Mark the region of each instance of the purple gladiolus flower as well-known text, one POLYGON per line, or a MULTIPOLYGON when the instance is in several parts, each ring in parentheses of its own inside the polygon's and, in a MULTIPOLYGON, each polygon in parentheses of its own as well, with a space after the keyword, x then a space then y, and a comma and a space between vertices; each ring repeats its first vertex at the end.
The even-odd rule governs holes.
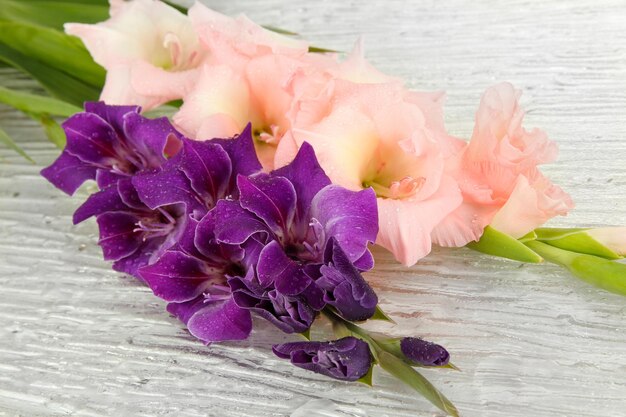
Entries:
POLYGON ((443 347, 437 344, 418 338, 406 337, 401 340, 400 343, 401 352, 409 362, 415 363, 424 366, 443 366, 449 363, 450 356, 447 350, 443 347))
POLYGON ((166 118, 148 119, 139 114, 140 108, 136 106, 110 106, 100 102, 87 102, 85 106, 85 111, 74 115, 65 121, 62 126, 67 136, 67 144, 63 152, 52 165, 42 170, 41 174, 55 186, 68 194, 73 194, 81 184, 90 179, 95 179, 100 189, 106 188, 121 179, 130 177, 138 172, 159 167, 171 156, 177 153, 180 148, 180 135, 166 118))
POLYGON ((241 213, 247 214, 236 202, 221 199, 214 209, 208 212, 199 222, 192 218, 176 246, 167 251, 154 263, 141 268, 139 273, 156 295, 169 302, 168 310, 186 324, 191 334, 203 341, 208 342, 245 339, 250 333, 252 325, 250 311, 240 307, 232 300, 230 287, 226 284, 229 277, 252 274, 267 235, 262 231, 254 233, 248 236, 240 235, 229 243, 220 242, 217 238, 224 232, 224 228, 238 226, 230 220, 241 213))
POLYGON ((291 363, 298 367, 328 376, 337 379, 347 381, 355 381, 366 375, 373 363, 368 344, 354 337, 346 337, 335 341, 327 342, 299 342, 287 343, 273 346, 273 351, 279 358, 290 359, 291 363))
MULTIPOLYGON (((238 176, 239 204, 259 221, 251 223, 257 231, 259 223, 263 224, 270 241, 260 253, 255 275, 232 277, 228 282, 233 292, 233 298, 239 307, 251 309, 286 332, 303 332, 311 326, 317 312, 323 308, 328 300, 335 302, 334 293, 341 299, 356 297, 356 304, 363 300, 362 308, 358 312, 354 302, 348 309, 354 309, 354 316, 369 317, 372 302, 376 305, 376 298, 360 276, 359 269, 366 270, 374 266, 367 244, 374 241, 378 230, 376 200, 372 189, 355 192, 331 184, 316 160, 313 149, 305 142, 293 162, 286 166, 269 174, 262 173, 247 177, 238 176), (338 263, 338 268, 324 270, 329 277, 322 281, 324 290, 315 281, 323 275, 321 269, 324 263, 338 263), (337 254, 324 257, 328 247, 337 247, 337 254)), ((248 227, 245 222, 240 222, 240 232, 248 227)))

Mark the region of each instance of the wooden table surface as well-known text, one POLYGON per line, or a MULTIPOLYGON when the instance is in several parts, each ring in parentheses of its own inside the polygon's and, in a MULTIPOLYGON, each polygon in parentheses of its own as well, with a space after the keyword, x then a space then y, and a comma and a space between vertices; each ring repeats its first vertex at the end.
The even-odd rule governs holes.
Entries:
MULTIPOLYGON (((38 176, 38 171, 59 155, 37 125, 7 107, 0 106, 0 123, 36 161, 35 166, 0 146, 0 416, 370 416, 441 416, 429 403, 382 372, 375 373, 375 388, 337 382, 295 368, 271 354, 270 343, 292 340, 259 319, 251 340, 205 347, 189 336, 182 325, 164 311, 164 303, 133 279, 113 271, 101 258, 95 221, 72 227, 70 217, 88 191, 69 199, 38 176)), ((556 226, 626 224, 626 2, 620 1, 398 1, 338 1, 218 0, 206 2, 218 11, 233 15, 243 11, 256 21, 296 31, 316 45, 348 51, 361 33, 364 37, 367 57, 382 71, 405 78, 416 90, 447 90, 446 121, 451 134, 468 138, 481 91, 499 81, 510 81, 524 91, 523 102, 527 110, 526 127, 543 127, 561 148, 559 161, 543 170, 572 195, 578 206, 572 214, 549 223, 556 226)), ((446 345, 462 372, 423 371, 457 406, 463 416, 539 417, 544 416, 626 416, 626 299, 594 288, 549 265, 523 265, 459 250, 438 250, 411 269, 402 268, 381 250, 375 250, 377 266, 367 277, 378 292, 384 309, 396 319, 397 326, 378 324, 379 328, 397 335, 419 335, 446 345)), ((0 85, 30 89, 34 85, 7 68, 0 70, 0 85)), ((328 335, 328 328, 320 328, 319 336, 328 335)))

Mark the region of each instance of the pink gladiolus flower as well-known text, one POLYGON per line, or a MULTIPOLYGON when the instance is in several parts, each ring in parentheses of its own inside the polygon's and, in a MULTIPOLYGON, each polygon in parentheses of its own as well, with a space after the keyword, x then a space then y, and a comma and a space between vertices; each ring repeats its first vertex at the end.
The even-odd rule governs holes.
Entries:
POLYGON ((82 40, 96 62, 107 70, 106 82, 100 98, 108 104, 130 104, 142 106, 145 111, 166 102, 183 97, 196 80, 199 64, 206 58, 188 17, 171 7, 157 0, 135 0, 128 2, 112 0, 109 20, 96 24, 67 23, 64 30, 69 34, 77 36, 82 40))
POLYGON ((485 227, 489 225, 516 238, 520 237, 557 215, 565 215, 574 206, 571 198, 559 187, 553 184, 537 169, 537 165, 553 161, 557 155, 557 145, 547 138, 546 134, 538 129, 526 130, 521 125, 524 114, 517 103, 521 92, 508 83, 501 83, 487 90, 484 94, 477 112, 475 128, 469 144, 459 155, 451 160, 450 169, 458 180, 463 194, 463 204, 435 228, 433 236, 435 243, 444 246, 461 246, 480 238, 485 227))
POLYGON ((245 17, 231 18, 212 11, 197 2, 189 11, 190 19, 203 45, 210 57, 203 66, 199 80, 192 92, 185 97, 184 104, 172 120, 188 136, 200 140, 216 137, 228 137, 242 130, 248 123, 252 123, 256 149, 260 159, 267 170, 272 168, 276 145, 290 127, 285 115, 294 100, 295 88, 294 80, 303 74, 311 74, 322 61, 332 62, 331 58, 308 54, 308 44, 269 31, 257 25, 245 17))
POLYGON ((333 182, 353 190, 372 187, 377 195, 380 231, 376 242, 392 252, 399 261, 406 265, 412 265, 431 251, 431 232, 438 223, 461 204, 461 194, 455 180, 443 170, 445 158, 461 145, 445 133, 441 109, 442 95, 408 92, 400 82, 391 79, 381 80, 379 75, 367 73, 367 66, 350 64, 335 71, 336 78, 326 83, 320 91, 312 90, 295 103, 289 116, 292 128, 280 143, 276 156, 276 166, 285 165, 292 157, 294 152, 305 140, 312 145, 321 164, 333 182), (352 78, 361 81, 373 80, 369 83, 347 81, 352 78), (360 68, 357 78, 350 70, 360 68))

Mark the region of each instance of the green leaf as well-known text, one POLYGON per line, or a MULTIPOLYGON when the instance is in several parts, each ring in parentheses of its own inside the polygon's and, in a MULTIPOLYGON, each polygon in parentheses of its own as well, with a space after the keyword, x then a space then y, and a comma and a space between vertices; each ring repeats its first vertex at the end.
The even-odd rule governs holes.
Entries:
POLYGON ((626 295, 626 265, 612 260, 608 260, 600 257, 568 251, 539 241, 532 241, 525 244, 549 261, 565 267, 575 276, 593 285, 611 292, 622 295, 626 295))
POLYGON ((57 116, 68 117, 83 110, 81 108, 60 100, 49 97, 13 90, 0 86, 0 102, 8 105, 24 112, 40 114, 44 113, 57 116))
POLYGON ((522 262, 534 263, 538 263, 542 262, 542 258, 522 243, 509 235, 499 231, 487 225, 482 236, 478 242, 470 242, 467 247, 480 252, 491 255, 510 259, 522 262))
POLYGON ((395 324, 397 323, 392 319, 377 305, 375 311, 373 315, 370 319, 373 320, 379 320, 386 321, 395 324))
POLYGON ((586 233, 588 229, 576 228, 570 229, 558 228, 540 228, 536 230, 538 240, 548 244, 565 250, 597 256, 608 259, 620 259, 621 256, 586 233))
POLYGON ((0 60, 30 75, 42 85, 50 94, 67 102, 81 107, 85 101, 93 101, 97 100, 100 94, 100 88, 89 85, 65 73, 18 52, 4 44, 0 43, 0 60))
POLYGON ((28 23, 48 27, 59 30, 63 30, 63 24, 67 22, 96 23, 108 19, 109 15, 109 6, 107 0, 4 0, 0 0, 1 4, 0 11, 0 19, 28 23))
POLYGON ((427 399, 434 405, 451 416, 455 417, 459 416, 458 411, 454 405, 423 376, 409 365, 389 352, 383 351, 379 353, 379 363, 382 368, 418 392, 427 399))
POLYGON ((27 155, 23 149, 16 144, 13 140, 4 130, 0 128, 0 142, 4 143, 7 146, 19 154, 27 160, 33 163, 35 163, 35 161, 27 155))
POLYGON ((78 38, 63 33, 53 29, 17 22, 0 22, 0 42, 19 53, 65 73, 88 84, 101 89, 104 84, 105 76, 105 70, 93 61, 92 57, 78 38))
POLYGON ((66 136, 64 131, 58 123, 48 115, 42 115, 38 118, 43 127, 46 135, 49 140, 59 148, 62 149, 66 146, 66 136))

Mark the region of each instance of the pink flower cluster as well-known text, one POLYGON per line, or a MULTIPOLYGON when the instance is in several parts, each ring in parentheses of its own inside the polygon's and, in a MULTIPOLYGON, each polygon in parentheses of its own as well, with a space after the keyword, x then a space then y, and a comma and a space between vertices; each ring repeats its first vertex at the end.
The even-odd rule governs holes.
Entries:
POLYGON ((566 193, 540 173, 537 165, 555 160, 557 149, 541 130, 527 130, 522 127, 523 112, 518 103, 520 92, 504 82, 485 91, 477 111, 475 128, 469 142, 452 137, 446 131, 443 120, 443 94, 409 91, 401 80, 382 74, 365 61, 359 45, 344 61, 335 54, 310 53, 307 43, 266 30, 243 16, 231 19, 197 3, 190 8, 187 16, 156 0, 112 1, 111 19, 97 25, 67 24, 66 31, 81 38, 96 61, 108 71, 101 99, 110 104, 137 104, 149 109, 178 98, 184 103, 173 119, 175 125, 190 138, 233 137, 251 121, 255 138, 255 148, 266 170, 287 165, 305 141, 313 146, 320 162, 332 181, 354 191, 372 186, 377 196, 380 223, 377 243, 391 251, 404 265, 412 265, 430 252, 433 243, 443 246, 462 246, 479 238, 487 225, 519 238, 556 215, 565 215, 574 205, 566 193))

